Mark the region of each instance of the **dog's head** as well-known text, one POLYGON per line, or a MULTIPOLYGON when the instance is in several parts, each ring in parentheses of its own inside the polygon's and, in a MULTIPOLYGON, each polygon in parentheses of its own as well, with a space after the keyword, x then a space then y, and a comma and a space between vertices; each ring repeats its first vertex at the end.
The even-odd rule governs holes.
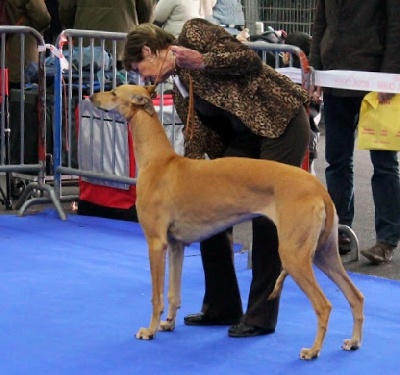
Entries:
POLYGON ((155 113, 152 101, 152 95, 154 91, 154 86, 121 85, 110 91, 96 93, 90 96, 91 102, 98 108, 109 111, 115 110, 122 114, 129 121, 139 107, 151 115, 155 113))

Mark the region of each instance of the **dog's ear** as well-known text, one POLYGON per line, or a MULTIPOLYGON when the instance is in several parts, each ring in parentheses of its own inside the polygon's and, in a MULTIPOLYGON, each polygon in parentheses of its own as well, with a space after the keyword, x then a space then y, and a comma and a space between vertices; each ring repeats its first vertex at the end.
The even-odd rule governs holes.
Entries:
POLYGON ((149 94, 152 99, 156 98, 157 95, 156 88, 158 86, 154 85, 148 85, 144 86, 148 92, 149 94))
POLYGON ((132 102, 136 105, 142 106, 145 111, 152 115, 155 113, 155 110, 152 102, 151 99, 146 96, 140 95, 141 94, 136 94, 132 96, 132 102))

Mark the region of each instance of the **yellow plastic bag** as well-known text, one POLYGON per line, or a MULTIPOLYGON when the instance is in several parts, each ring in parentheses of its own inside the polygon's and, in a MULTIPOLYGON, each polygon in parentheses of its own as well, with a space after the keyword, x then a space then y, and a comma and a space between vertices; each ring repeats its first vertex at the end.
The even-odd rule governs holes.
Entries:
POLYGON ((378 94, 375 92, 369 92, 364 98, 361 105, 358 127, 358 149, 363 150, 385 150, 400 151, 400 94, 396 94, 388 103, 382 104, 378 102, 378 94))

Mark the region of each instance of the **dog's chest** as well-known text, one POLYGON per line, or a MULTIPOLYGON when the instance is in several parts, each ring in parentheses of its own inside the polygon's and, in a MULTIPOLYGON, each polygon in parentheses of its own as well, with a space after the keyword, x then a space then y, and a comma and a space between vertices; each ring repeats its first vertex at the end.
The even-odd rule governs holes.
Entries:
POLYGON ((233 225, 237 224, 259 215, 255 214, 248 214, 246 215, 240 215, 233 217, 227 216, 219 220, 208 218, 208 220, 202 220, 192 217, 190 221, 176 221, 170 224, 168 228, 168 237, 175 240, 188 244, 201 241, 210 237, 233 225))
POLYGON ((191 223, 178 222, 174 222, 169 226, 168 231, 168 237, 175 240, 180 241, 186 244, 188 244, 202 240, 204 236, 209 230, 211 228, 206 228, 202 225, 191 223))

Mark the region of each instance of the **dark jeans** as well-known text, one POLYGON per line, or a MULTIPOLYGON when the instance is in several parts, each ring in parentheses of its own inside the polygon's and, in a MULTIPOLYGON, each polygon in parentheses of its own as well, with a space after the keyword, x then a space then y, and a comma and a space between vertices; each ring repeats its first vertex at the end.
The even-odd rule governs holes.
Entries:
MULTIPOLYGON (((210 126, 220 126, 224 123, 226 127, 229 122, 232 127, 230 135, 227 141, 225 156, 234 156, 274 160, 294 165, 300 166, 309 142, 309 122, 306 112, 303 107, 290 123, 282 136, 276 139, 263 138, 255 135, 242 123, 235 117, 225 113, 223 122, 216 114, 222 115, 220 110, 211 110, 206 105, 195 107, 208 115, 204 116, 199 114, 203 122, 210 126)), ((281 270, 281 264, 278 252, 278 240, 276 228, 273 222, 264 217, 259 217, 252 220, 253 231, 252 266, 252 279, 247 310, 241 321, 253 325, 269 329, 275 328, 277 321, 279 305, 279 298, 268 302, 268 298, 274 287, 276 279, 281 270)), ((202 312, 212 317, 235 317, 239 319, 242 314, 242 304, 237 279, 235 273, 232 249, 232 228, 203 241, 200 245, 205 277, 206 290, 203 301, 202 312)))
MULTIPOLYGON (((328 190, 335 204, 338 214, 340 224, 352 226, 354 215, 354 174, 353 169, 355 137, 358 122, 358 118, 362 97, 338 97, 325 94, 324 98, 326 141, 325 156, 328 166, 325 171, 328 190)), ((375 208, 375 227, 377 243, 386 243, 396 247, 400 239, 400 190, 398 157, 396 151, 370 151, 370 157, 374 168, 371 183, 375 208)))

